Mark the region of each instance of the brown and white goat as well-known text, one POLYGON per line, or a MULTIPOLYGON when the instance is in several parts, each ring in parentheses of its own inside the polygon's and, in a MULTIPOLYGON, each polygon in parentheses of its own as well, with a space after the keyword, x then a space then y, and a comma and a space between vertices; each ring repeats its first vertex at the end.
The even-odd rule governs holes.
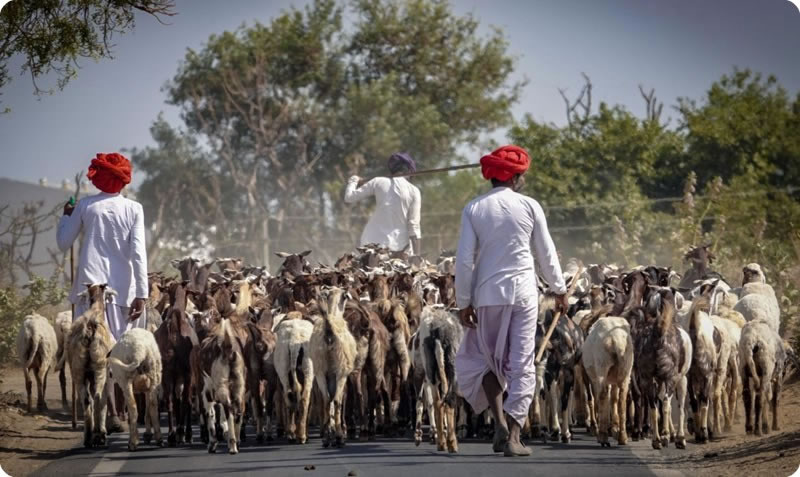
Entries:
POLYGON ((270 405, 277 379, 272 358, 272 354, 275 348, 276 338, 271 329, 271 324, 266 323, 262 324, 247 323, 246 327, 248 334, 248 339, 245 344, 244 355, 246 365, 247 383, 251 406, 256 422, 256 441, 260 443, 264 441, 267 434, 266 430, 271 428, 270 418, 272 410, 270 405))
POLYGON ((345 435, 342 423, 345 387, 348 376, 352 373, 356 365, 357 351, 355 340, 349 330, 343 317, 347 300, 346 294, 340 288, 334 288, 329 291, 328 298, 320 303, 322 317, 315 323, 310 342, 311 357, 314 363, 314 373, 317 385, 322 395, 323 415, 323 447, 333 444, 339 447, 344 445, 345 435))
MULTIPOLYGON (((451 313, 440 307, 424 307, 422 314, 422 319, 419 331, 422 359, 427 387, 431 391, 434 408, 434 420, 436 429, 437 447, 439 451, 447 450, 452 453, 458 452, 458 446, 455 416, 455 409, 458 399, 458 388, 455 372, 455 357, 463 337, 463 329, 457 318, 451 313)), ((417 420, 418 424, 420 418, 418 413, 417 420)), ((417 411, 422 411, 418 406, 417 411)))
MULTIPOLYGON (((162 359, 162 389, 167 410, 169 431, 168 443, 171 447, 184 442, 190 443, 192 438, 191 427, 191 405, 192 375, 191 356, 193 348, 199 345, 199 341, 186 313, 187 295, 185 283, 176 283, 170 285, 171 305, 163 322, 154 334, 162 359)), ((203 383, 194 383, 199 386, 203 383)))
POLYGON ((80 295, 88 298, 91 307, 72 324, 69 337, 67 341, 67 351, 62 359, 69 360, 72 381, 76 386, 78 399, 82 402, 84 419, 84 446, 88 448, 95 446, 104 446, 106 442, 106 417, 107 395, 106 383, 107 379, 107 356, 112 347, 113 339, 106 322, 105 307, 113 298, 116 292, 104 284, 89 285, 87 290, 80 295))
POLYGON ((229 454, 237 454, 240 434, 245 408, 245 364, 243 347, 230 320, 224 319, 214 327, 200 346, 198 358, 202 372, 201 395, 208 428, 209 439, 208 452, 215 453, 218 444, 214 426, 216 422, 216 407, 220 407, 220 420, 223 424, 223 436, 227 438, 229 454))
POLYGON ((648 404, 653 448, 658 449, 668 446, 670 429, 672 421, 672 397, 677 394, 680 425, 675 441, 676 447, 685 449, 685 437, 682 424, 686 390, 686 376, 691 360, 691 348, 687 348, 675 319, 675 307, 673 291, 669 288, 652 288, 644 309, 637 312, 642 322, 633 335, 635 350, 636 374, 644 400, 648 404), (664 429, 659 428, 659 413, 663 414, 664 429))

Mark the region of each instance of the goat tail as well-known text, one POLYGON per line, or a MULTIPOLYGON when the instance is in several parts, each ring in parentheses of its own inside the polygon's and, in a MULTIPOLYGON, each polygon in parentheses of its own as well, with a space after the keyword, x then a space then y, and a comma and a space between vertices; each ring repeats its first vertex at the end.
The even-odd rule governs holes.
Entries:
POLYGON ((65 342, 60 354, 57 358, 56 366, 55 367, 55 371, 61 371, 64 367, 65 363, 68 358, 68 352, 69 348, 65 342))
POLYGON ((140 362, 134 361, 129 364, 127 364, 115 357, 108 357, 108 364, 109 368, 112 364, 115 366, 120 367, 123 372, 128 373, 134 372, 140 365, 140 362))
POLYGON ((705 297, 700 296, 695 298, 692 305, 690 312, 689 326, 689 330, 694 330, 695 332, 700 329, 700 324, 699 320, 701 312, 706 312, 707 314, 710 310, 710 304, 709 300, 705 297))
POLYGON ((448 392, 450 384, 447 377, 445 369, 445 353, 441 341, 437 339, 434 344, 434 349, 433 349, 437 367, 437 371, 439 375, 440 396, 445 396, 448 392))
POLYGON ((743 366, 746 366, 753 380, 754 384, 756 388, 761 388, 761 380, 757 372, 755 361, 755 355, 759 354, 763 354, 763 350, 760 350, 758 344, 751 349, 747 349, 746 353, 745 353, 743 366))
POLYGON ((34 335, 35 336, 29 336, 25 342, 25 346, 24 351, 20 356, 20 358, 25 357, 25 369, 29 369, 31 367, 36 356, 39 348, 41 339, 34 335))
POLYGON ((298 397, 302 391, 300 382, 297 377, 297 370, 302 364, 304 356, 304 350, 302 347, 294 348, 290 347, 289 354, 289 371, 288 369, 289 386, 290 390, 294 392, 298 397))
POLYGON ((405 334, 399 330, 396 330, 392 337, 392 346, 399 357, 402 379, 404 381, 408 378, 408 374, 410 369, 410 358, 408 350, 408 346, 405 340, 405 334))

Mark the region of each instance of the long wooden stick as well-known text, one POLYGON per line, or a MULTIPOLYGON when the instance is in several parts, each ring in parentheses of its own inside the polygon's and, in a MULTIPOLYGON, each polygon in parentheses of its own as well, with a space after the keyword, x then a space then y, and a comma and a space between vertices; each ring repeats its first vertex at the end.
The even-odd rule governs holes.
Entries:
MULTIPOLYGON (((546 348, 549 343, 550 338, 562 315, 560 311, 555 313, 552 321, 543 339, 535 357, 534 364, 538 364, 539 363, 546 348)), ((583 271, 583 267, 579 267, 578 271, 573 277, 572 281, 569 288, 566 293, 567 298, 573 294, 579 278, 583 271)))
MULTIPOLYGON (((71 408, 72 420, 71 424, 73 429, 77 429, 77 417, 76 394, 75 382, 71 380, 71 394, 72 399, 71 408)), ((71 245, 70 250, 70 275, 71 285, 74 285, 74 245, 71 245)), ((71 305, 72 321, 76 320, 75 319, 75 305, 73 302, 71 305)))
MULTIPOLYGON (((422 170, 394 175, 390 177, 409 177, 421 175, 428 174, 453 171, 480 167, 480 163, 473 163, 475 164, 470 164, 451 166, 442 168, 438 168, 422 170)), ((382 177, 387 177, 385 176, 377 176, 373 178, 382 177)))
POLYGON ((557 324, 560 319, 562 313, 560 312, 556 312, 550 325, 542 341, 539 349, 535 357, 534 363, 537 364, 539 363, 546 348, 550 338, 557 324))

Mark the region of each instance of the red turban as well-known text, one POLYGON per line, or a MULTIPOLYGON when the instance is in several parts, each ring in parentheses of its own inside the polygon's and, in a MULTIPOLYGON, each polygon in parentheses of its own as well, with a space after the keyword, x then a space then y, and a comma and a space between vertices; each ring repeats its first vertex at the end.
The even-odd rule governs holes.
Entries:
POLYGON ((125 186, 131 182, 132 167, 128 159, 118 153, 98 153, 89 166, 87 176, 91 181, 95 187, 104 192, 113 194, 121 191, 125 186))
POLYGON ((502 182, 508 182, 515 174, 522 174, 527 171, 530 161, 528 154, 525 150, 517 146, 512 145, 508 145, 499 148, 489 154, 482 157, 480 161, 483 177, 488 180, 492 179, 496 179, 502 182))

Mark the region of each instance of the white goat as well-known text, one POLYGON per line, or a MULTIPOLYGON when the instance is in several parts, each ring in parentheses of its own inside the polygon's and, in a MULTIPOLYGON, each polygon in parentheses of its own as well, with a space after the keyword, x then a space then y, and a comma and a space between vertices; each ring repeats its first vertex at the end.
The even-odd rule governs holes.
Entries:
POLYGON ((138 411, 134 393, 143 393, 145 397, 145 432, 144 437, 145 443, 149 443, 152 437, 151 428, 155 430, 156 445, 160 447, 163 443, 160 427, 158 412, 158 391, 161 383, 162 373, 162 365, 160 352, 153 333, 144 328, 134 328, 125 332, 118 342, 113 347, 108 357, 109 376, 113 382, 117 384, 123 392, 127 408, 129 423, 129 432, 128 451, 135 451, 138 445, 138 432, 137 425, 138 411))
POLYGON ((779 431, 778 415, 779 395, 781 390, 786 354, 782 340, 776 331, 766 322, 762 320, 757 320, 748 323, 743 329, 739 347, 739 355, 742 368, 743 392, 743 398, 745 410, 745 429, 748 434, 753 433, 759 435, 769 433, 770 429, 767 419, 767 403, 771 403, 773 420, 772 430, 779 431), (755 405, 753 410, 753 392, 755 405))
POLYGON ((627 407, 627 398, 630 382, 634 356, 634 352, 629 323, 624 317, 605 317, 597 320, 590 329, 582 348, 582 361, 583 367, 591 383, 597 406, 596 411, 598 427, 597 438, 602 447, 611 447, 608 438, 613 423, 618 426, 617 440, 619 445, 625 445, 627 441, 627 433, 625 428, 627 407))
POLYGON ((26 387, 28 412, 32 412, 32 383, 29 372, 33 371, 37 386, 37 410, 42 411, 47 409, 45 398, 48 372, 54 364, 58 345, 56 334, 53 328, 45 317, 37 314, 27 315, 24 320, 17 336, 16 342, 18 359, 23 371, 26 387))
POLYGON ((305 443, 308 437, 307 430, 308 414, 314 377, 314 365, 311 358, 309 344, 313 329, 313 324, 303 319, 299 312, 289 312, 280 321, 276 318, 278 324, 274 327, 276 335, 276 345, 273 355, 273 362, 284 393, 283 399, 284 403, 282 410, 285 414, 283 420, 286 425, 286 432, 289 442, 305 443))
MULTIPOLYGON (((67 338, 69 335, 72 323, 72 312, 69 310, 57 313, 55 320, 55 330, 58 346, 56 357, 56 364, 63 362, 62 358, 67 349, 65 347, 67 338)), ((63 365, 59 370, 59 379, 61 391, 61 396, 62 406, 65 412, 70 412, 70 408, 67 400, 66 389, 66 373, 63 365)))

